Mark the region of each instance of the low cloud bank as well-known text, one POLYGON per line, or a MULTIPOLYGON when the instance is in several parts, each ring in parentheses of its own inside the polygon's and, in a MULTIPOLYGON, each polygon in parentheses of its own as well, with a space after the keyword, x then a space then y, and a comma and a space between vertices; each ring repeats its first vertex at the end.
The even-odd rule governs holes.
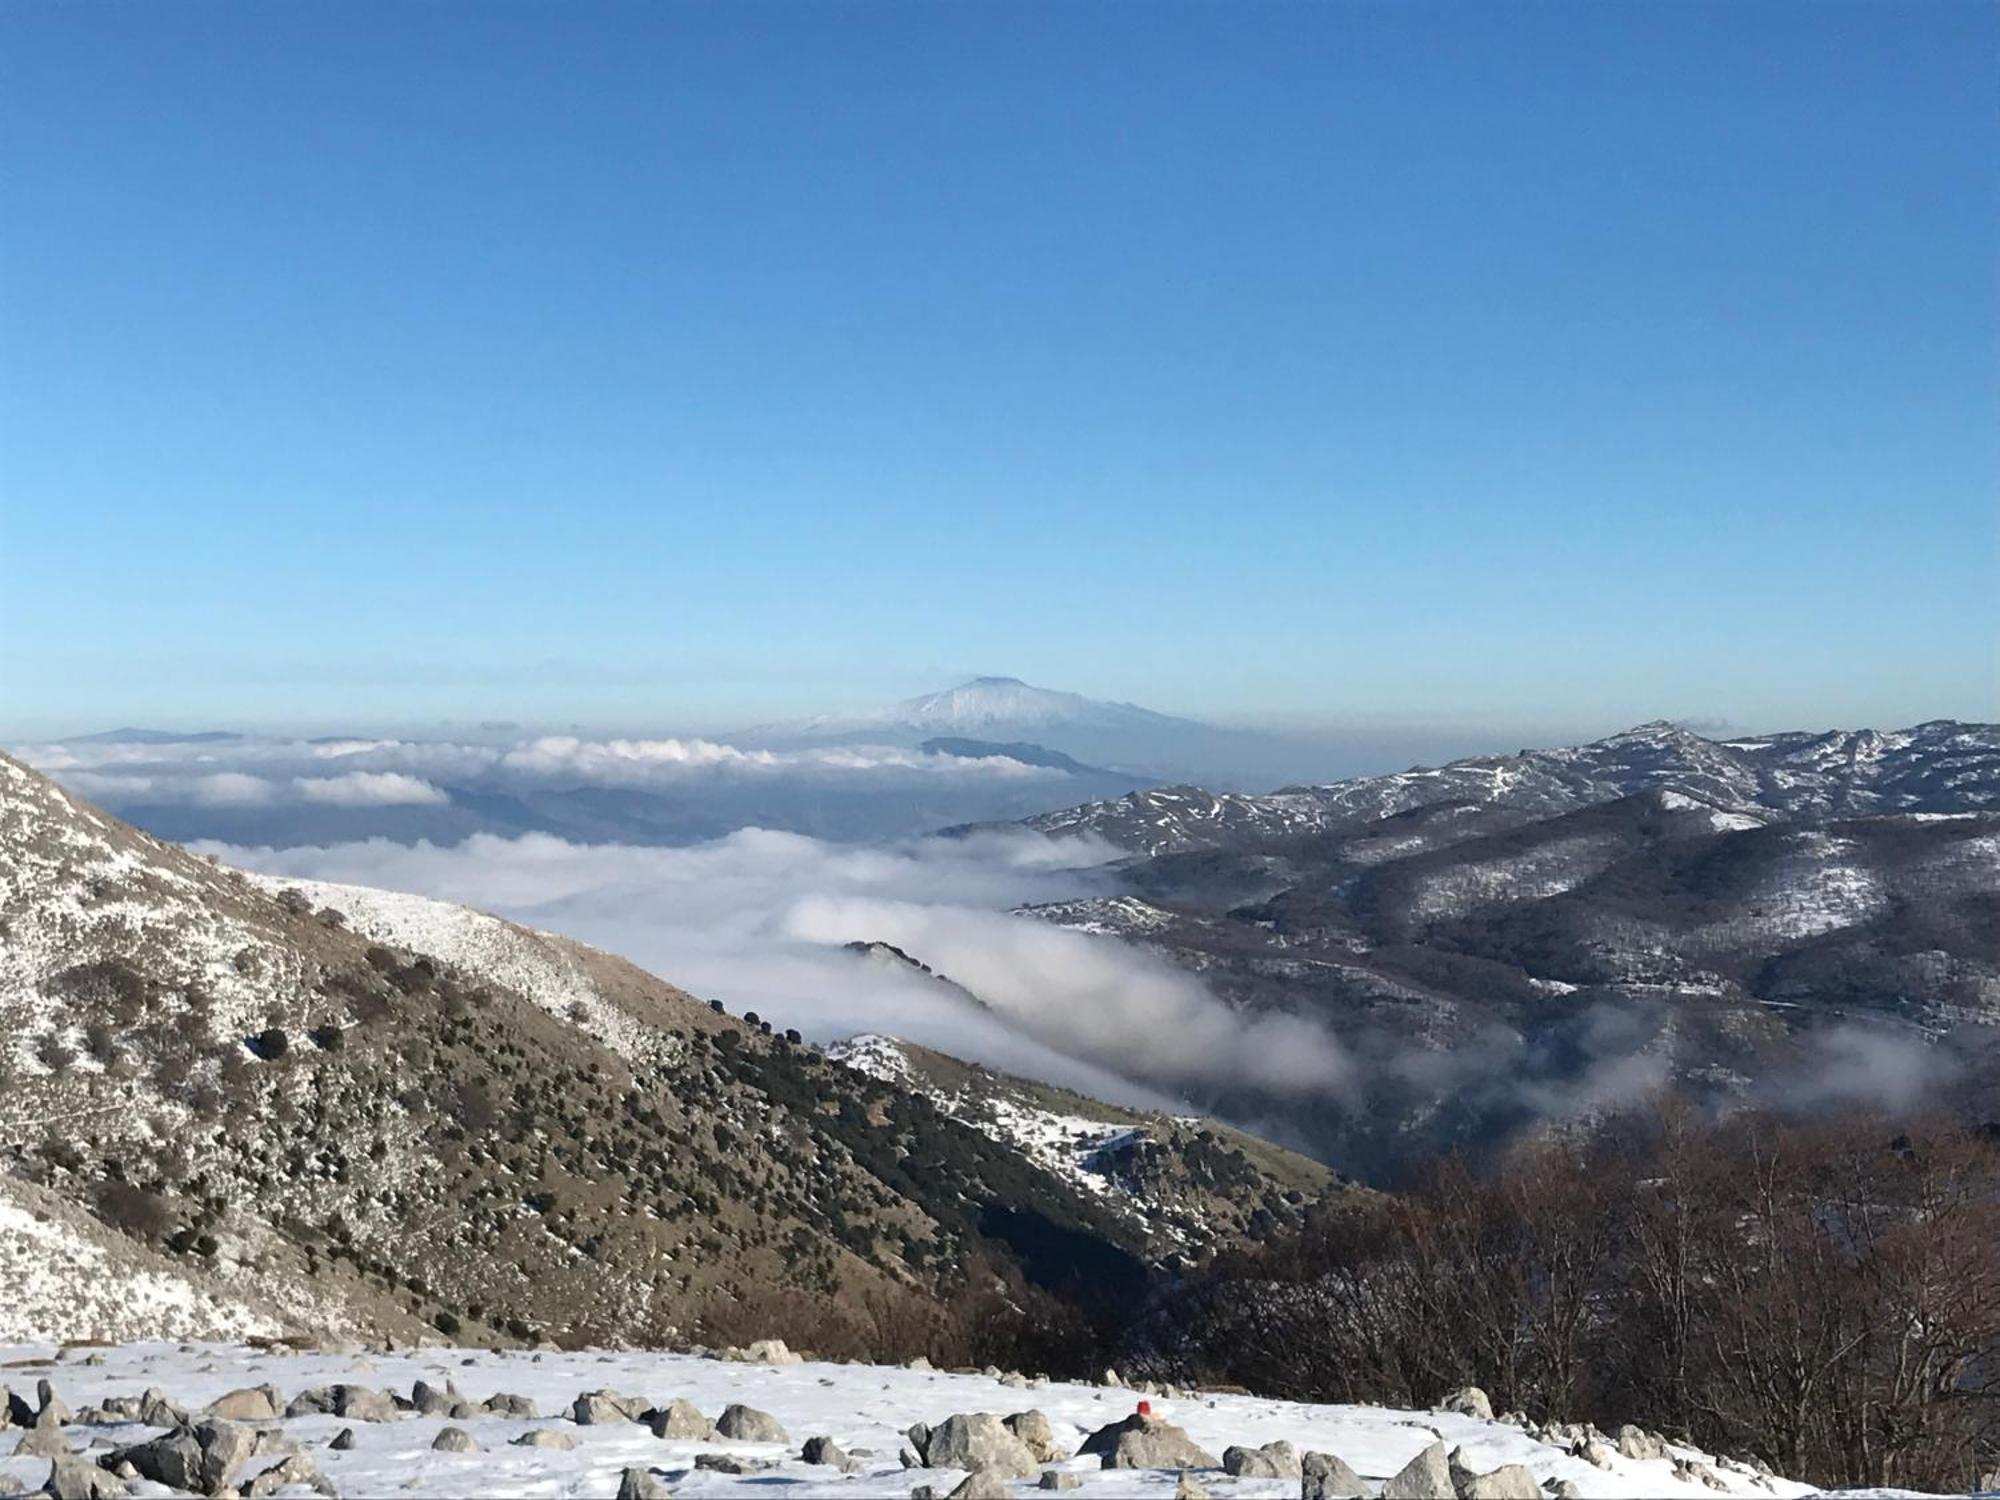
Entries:
POLYGON ((1290 1096, 1333 1090, 1348 1081, 1347 1058, 1329 1033, 1296 1017, 1244 1018, 1193 978, 1116 939, 1087 936, 1007 914, 1014 905, 1094 894, 1108 888, 1104 866, 1117 852, 1091 840, 1046 838, 1023 830, 859 848, 759 828, 680 848, 579 844, 539 834, 510 839, 481 834, 451 847, 379 840, 279 850, 206 846, 230 862, 269 873, 406 890, 468 904, 615 951, 689 990, 823 1040, 874 1030, 1146 1108, 1184 1108, 1187 1091, 1234 1084, 1290 1096), (984 1008, 904 965, 850 953, 849 942, 893 943, 976 995, 984 1008))
POLYGON ((77 792, 166 839, 269 846, 326 845, 375 837, 455 843, 475 834, 547 833, 586 844, 690 845, 750 827, 788 829, 838 841, 873 842, 962 824, 1015 821, 1038 812, 1127 791, 1141 783, 1125 773, 1030 763, 1007 754, 939 753, 891 744, 758 749, 695 738, 589 738, 573 735, 432 741, 354 737, 312 740, 247 737, 163 742, 132 731, 135 737, 14 746, 14 754, 77 792))
POLYGON ((748 750, 702 739, 586 739, 573 736, 546 736, 506 745, 372 739, 317 741, 246 739, 216 742, 85 742, 18 746, 19 758, 88 796, 111 802, 186 802, 201 805, 261 805, 294 798, 345 806, 435 803, 447 799, 436 781, 471 780, 500 785, 600 786, 636 789, 673 787, 704 779, 781 778, 847 780, 883 773, 963 780, 1026 783, 1063 779, 1060 771, 1001 756, 954 756, 892 746, 839 746, 788 751, 748 750))

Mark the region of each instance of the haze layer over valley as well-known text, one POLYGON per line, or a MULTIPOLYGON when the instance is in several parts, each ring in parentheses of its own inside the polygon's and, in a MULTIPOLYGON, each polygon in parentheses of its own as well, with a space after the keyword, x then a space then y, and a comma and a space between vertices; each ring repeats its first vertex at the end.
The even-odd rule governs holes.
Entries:
POLYGON ((880 1033, 1134 1105, 1211 1112, 1362 1176, 1385 1181, 1425 1151, 1589 1124, 1673 1093, 1717 1109, 1751 1101, 1814 1110, 1857 1099, 1899 1105, 1986 1067, 2000 984, 1991 913, 2000 888, 2000 731, 1981 724, 1715 740, 1659 723, 1589 744, 1257 794, 1121 782, 1026 734, 1085 749, 1073 735, 1148 732, 1167 717, 992 679, 888 709, 745 736, 746 744, 553 738, 497 743, 103 736, 27 748, 30 761, 161 831, 193 830, 197 849, 274 876, 423 893, 573 936, 823 1042, 880 1033), (853 812, 846 839, 730 819, 784 809, 791 800, 853 812), (1112 795, 1014 819, 1006 815, 1100 782, 1112 795), (697 839, 687 809, 721 831, 697 839), (522 828, 529 808, 556 828, 522 828))

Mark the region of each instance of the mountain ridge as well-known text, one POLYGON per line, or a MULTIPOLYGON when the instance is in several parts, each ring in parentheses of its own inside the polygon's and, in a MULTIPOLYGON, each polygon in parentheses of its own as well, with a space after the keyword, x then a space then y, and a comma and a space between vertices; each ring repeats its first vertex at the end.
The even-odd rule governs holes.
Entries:
POLYGON ((1267 794, 1214 792, 1190 784, 1139 790, 1117 798, 1030 817, 1024 824, 1046 833, 1089 832, 1135 852, 1158 854, 1339 831, 1436 802, 1513 807, 1546 816, 1660 785, 1703 797, 1732 810, 1799 816, 2000 807, 2000 724, 1935 719, 1903 730, 1796 732, 1713 741, 1666 721, 1655 721, 1579 746, 1464 758, 1444 765, 1328 783, 1287 785, 1267 794))
MULTIPOLYGON (((1030 1286, 1094 1277, 1105 1296, 1130 1297, 1148 1278, 1146 1227, 910 1091, 851 1070, 754 1016, 734 1017, 611 955, 444 901, 236 872, 125 826, 8 757, 0 760, 0 1218, 65 1212, 25 1261, 0 1255, 0 1293, 73 1280, 92 1266, 125 1265, 137 1286, 172 1288, 174 1334, 331 1329, 393 1336, 476 1328, 483 1339, 674 1343, 697 1329, 775 1317, 769 1298, 783 1293, 866 1339, 890 1337, 895 1300, 944 1295, 974 1262, 1009 1267, 1030 1286)), ((157 1296, 125 1306, 73 1296, 75 1337, 159 1336, 157 1296)))

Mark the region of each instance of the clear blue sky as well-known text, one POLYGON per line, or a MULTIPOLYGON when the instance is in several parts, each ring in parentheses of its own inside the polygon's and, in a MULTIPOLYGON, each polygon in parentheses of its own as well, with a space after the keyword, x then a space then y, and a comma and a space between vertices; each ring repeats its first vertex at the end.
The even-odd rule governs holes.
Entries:
POLYGON ((1996 715, 1996 102, 2000 10, 1984 4, 1077 3, 64 4, 19 2, 0 17, 0 729, 411 722, 448 717, 708 727, 901 695, 982 670, 1205 716, 1608 726, 1663 714, 1766 727, 1996 715))

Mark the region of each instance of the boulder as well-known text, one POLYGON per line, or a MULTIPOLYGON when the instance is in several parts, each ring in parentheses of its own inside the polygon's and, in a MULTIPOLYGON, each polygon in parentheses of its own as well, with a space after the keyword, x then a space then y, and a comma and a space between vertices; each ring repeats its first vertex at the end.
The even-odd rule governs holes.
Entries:
POLYGON ((1666 1456, 1665 1444, 1660 1438, 1633 1424, 1624 1424, 1617 1430, 1616 1445, 1619 1453, 1628 1459, 1639 1460, 1659 1459, 1666 1456))
POLYGON ((622 1470, 616 1500, 671 1500, 671 1493, 664 1482, 650 1470, 630 1465, 622 1470))
POLYGON ((488 1414, 523 1420, 537 1420, 540 1416, 536 1403, 529 1397, 510 1393, 497 1393, 481 1403, 481 1409, 488 1414))
POLYGON ((1381 1500, 1457 1500, 1445 1448, 1442 1442, 1434 1442, 1419 1453, 1401 1470, 1386 1482, 1380 1492, 1381 1500))
POLYGON ((1494 1412, 1489 1396, 1480 1387, 1468 1386, 1450 1392, 1438 1404, 1438 1409, 1487 1421, 1494 1421, 1494 1412))
POLYGON ((149 1387, 138 1401, 137 1420, 148 1426, 172 1427, 191 1424, 191 1415, 185 1407, 167 1397, 157 1388, 149 1387))
POLYGON ((1069 1456, 1064 1447, 1056 1438, 1046 1415, 1038 1410, 1032 1409, 1005 1417, 1005 1425, 1029 1450, 1038 1461, 1045 1463, 1062 1461, 1069 1456))
POLYGON ((46 1377, 37 1381, 37 1402, 36 1421, 49 1422, 58 1426, 65 1425, 73 1419, 73 1414, 56 1393, 50 1381, 46 1377))
POLYGON ((927 1467, 964 1469, 975 1474, 988 1471, 1010 1477, 1033 1478, 1040 1472, 1040 1463, 1033 1451, 999 1416, 989 1413, 956 1414, 929 1430, 922 1451, 927 1467))
POLYGON ((302 1445, 284 1435, 280 1428, 270 1425, 252 1428, 252 1457, 276 1456, 280 1458, 303 1452, 302 1445))
POLYGON ((765 1443, 789 1443, 789 1437, 780 1423, 768 1413, 733 1402, 724 1411, 715 1424, 715 1430, 720 1437, 734 1441, 765 1443))
POLYGON ((1574 1481, 1567 1479, 1552 1479, 1545 1484, 1545 1492, 1550 1500, 1583 1500, 1583 1491, 1574 1481))
POLYGON ((359 1385, 341 1384, 303 1391, 285 1406, 284 1416, 288 1418, 312 1415, 334 1415, 351 1420, 385 1422, 397 1420, 399 1413, 394 1401, 389 1395, 359 1385))
POLYGON ((264 1422, 277 1420, 280 1414, 279 1406, 274 1392, 270 1387, 249 1387, 230 1391, 212 1402, 207 1409, 207 1414, 213 1418, 244 1422, 264 1422))
POLYGON ((761 1472, 776 1466, 770 1461, 746 1458, 730 1454, 701 1453, 694 1458, 695 1469, 739 1475, 761 1472))
POLYGON ((337 1451, 349 1451, 355 1447, 355 1436, 352 1428, 343 1428, 329 1443, 330 1449, 337 1451))
POLYGON ((573 1450, 577 1445, 577 1438, 569 1433, 547 1428, 535 1428, 522 1433, 510 1441, 512 1446, 566 1450, 573 1450))
POLYGON ((1194 1480, 1191 1474, 1184 1470, 1179 1474, 1175 1492, 1175 1500, 1210 1500, 1210 1492, 1204 1487, 1194 1480))
POLYGON ((458 1403, 456 1396, 447 1390, 442 1390, 419 1378, 413 1384, 410 1403, 413 1410, 423 1416, 448 1416, 458 1403))
POLYGON ((1280 1440, 1255 1449, 1238 1446, 1227 1447, 1223 1455, 1223 1469, 1232 1476, 1256 1478, 1302 1478, 1303 1470, 1297 1452, 1290 1443, 1280 1440))
POLYGON ((1349 1500, 1368 1494, 1365 1483, 1355 1470, 1336 1455, 1309 1450, 1301 1459, 1301 1500, 1349 1500))
POLYGON ((51 1470, 41 1492, 58 1500, 111 1500, 129 1495, 128 1486, 123 1480, 100 1468, 75 1458, 59 1456, 51 1459, 51 1470))
POLYGON ((579 1425, 614 1425, 618 1423, 639 1420, 651 1406, 641 1398, 625 1396, 609 1390, 598 1390, 579 1395, 572 1405, 572 1419, 579 1425))
POLYGON ((970 1473, 949 1493, 948 1500, 1010 1500, 1010 1492, 1007 1475, 991 1470, 978 1470, 970 1473))
POLYGON ((304 1486, 330 1499, 336 1495, 335 1488, 321 1471, 301 1453, 286 1458, 253 1477, 243 1489, 244 1500, 263 1500, 281 1490, 304 1486))
POLYGON ((843 1467, 851 1462, 850 1458, 830 1436, 814 1436, 806 1440, 802 1450, 802 1461, 807 1464, 843 1467))
POLYGON ((378 1423, 396 1421, 399 1415, 393 1399, 386 1393, 362 1386, 342 1384, 334 1387, 335 1399, 333 1415, 346 1419, 378 1423))
POLYGON ((1454 1448, 1447 1457, 1447 1465, 1458 1500, 1544 1500, 1539 1484, 1531 1470, 1520 1464, 1507 1464, 1482 1473, 1474 1472, 1463 1462, 1461 1449, 1454 1448))
POLYGON ((468 1453, 480 1451, 476 1442, 464 1429, 454 1426, 446 1426, 437 1433, 431 1445, 432 1451, 468 1453))
POLYGON ((108 1458, 108 1465, 130 1464, 140 1477, 174 1489, 207 1493, 209 1488, 203 1483, 203 1454, 193 1430, 182 1426, 140 1444, 118 1450, 108 1458))
POLYGON ((1160 1419, 1138 1414, 1098 1429, 1078 1448, 1078 1457, 1089 1453, 1100 1457, 1103 1469, 1219 1468, 1220 1461, 1192 1442, 1184 1430, 1160 1419))
POLYGON ((1595 1438, 1584 1437, 1579 1439, 1569 1448, 1570 1454, 1600 1469, 1609 1469, 1613 1466, 1611 1450, 1595 1438))
POLYGON ((1729 1488, 1728 1482, 1709 1466, 1698 1461, 1675 1457, 1673 1461, 1674 1474, 1677 1479, 1685 1483, 1699 1483, 1711 1489, 1724 1490, 1729 1488))
POLYGON ((716 1425, 687 1400, 676 1397, 664 1407, 651 1410, 645 1418, 655 1437, 668 1440, 704 1442, 714 1440, 717 1435, 716 1425))
POLYGON ((42 1458, 51 1460, 72 1455, 73 1450, 62 1427, 52 1424, 39 1423, 23 1431, 14 1448, 13 1456, 17 1458, 42 1458))
POLYGON ((223 1420, 211 1418, 196 1425, 193 1430, 202 1454, 203 1492, 213 1494, 230 1485, 237 1473, 253 1454, 255 1447, 255 1433, 247 1427, 223 1420))
POLYGON ((1053 1469, 1043 1471, 1041 1475, 1038 1487, 1043 1490, 1054 1491, 1065 1491, 1080 1488, 1081 1478, 1075 1474, 1053 1469))

